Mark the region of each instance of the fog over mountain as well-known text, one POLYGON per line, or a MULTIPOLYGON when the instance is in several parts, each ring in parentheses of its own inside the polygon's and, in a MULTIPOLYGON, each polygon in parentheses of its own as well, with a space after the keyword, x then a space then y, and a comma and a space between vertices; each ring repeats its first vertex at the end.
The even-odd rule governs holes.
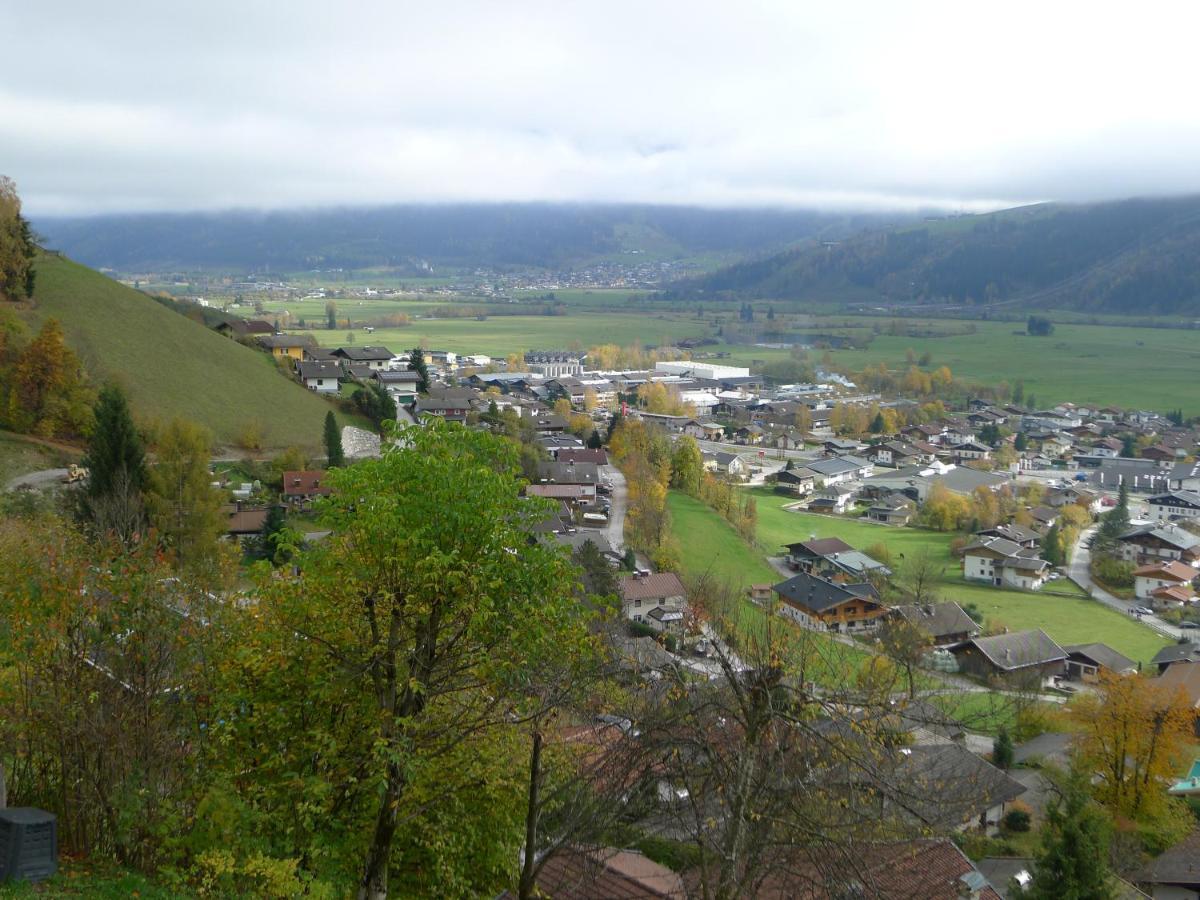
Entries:
POLYGON ((0 88, 0 156, 34 216, 109 212, 490 201, 625 202, 740 207, 985 210, 1042 200, 1088 200, 1200 190, 1200 120, 1194 115, 1192 45, 1200 10, 1190 5, 1154 6, 1018 2, 1000 8, 942 2, 834 4, 676 2, 595 4, 450 2, 439 4, 322 3, 248 4, 227 0, 171 6, 55 0, 7 8, 6 75, 0 88))

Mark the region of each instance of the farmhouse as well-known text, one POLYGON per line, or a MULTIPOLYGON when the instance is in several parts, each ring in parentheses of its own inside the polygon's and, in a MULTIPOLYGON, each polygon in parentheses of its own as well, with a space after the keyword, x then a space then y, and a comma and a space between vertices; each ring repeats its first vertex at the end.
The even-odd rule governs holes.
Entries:
POLYGON ((331 354, 349 365, 363 366, 371 372, 385 370, 389 367, 394 355, 390 350, 382 346, 369 346, 355 347, 351 346, 336 348, 331 354))
POLYGON ((1200 558, 1200 538, 1176 525, 1168 524, 1153 524, 1137 527, 1118 538, 1121 556, 1125 560, 1142 564, 1162 560, 1178 560, 1190 564, 1200 558))
POLYGON ((317 497, 326 496, 331 493, 331 488, 322 484, 326 473, 319 470, 309 470, 305 471, 292 471, 284 472, 282 480, 282 500, 294 508, 302 508, 308 505, 317 497))
POLYGON ((1041 587, 1049 571, 1049 564, 1037 555, 1037 551, 1001 537, 986 537, 977 539, 963 548, 963 577, 969 580, 985 581, 996 586, 1005 586, 1028 590, 1035 590, 1041 587))
POLYGON ((316 346, 315 340, 310 336, 281 335, 264 335, 258 338, 259 344, 269 351, 276 360, 285 360, 302 361, 310 357, 309 349, 316 346))
POLYGON ((778 472, 776 476, 776 491, 780 493, 791 493, 801 496, 808 494, 814 489, 816 474, 806 467, 796 467, 778 472))
POLYGON ((802 573, 772 587, 780 600, 779 613, 807 627, 830 630, 836 632, 856 632, 873 629, 887 611, 880 603, 878 594, 873 586, 867 583, 841 584, 813 575, 802 573))
POLYGON ((902 526, 908 524, 915 512, 915 505, 913 501, 901 494, 894 494, 877 501, 868 508, 866 517, 870 521, 891 525, 902 526))
POLYGON ((787 545, 789 566, 808 574, 812 574, 839 582, 861 581, 874 572, 888 577, 892 574, 889 568, 837 538, 828 538, 787 545))
POLYGON ((928 636, 935 646, 946 646, 960 643, 974 637, 979 633, 980 627, 956 602, 939 602, 939 603, 916 605, 911 603, 893 608, 893 615, 899 616, 928 636))
POLYGON ((1030 630, 987 637, 976 637, 950 648, 963 672, 980 677, 1036 676, 1041 679, 1063 673, 1068 656, 1067 652, 1039 629, 1030 630))
POLYGON ((1148 564, 1135 569, 1134 574, 1135 595, 1138 599, 1153 601, 1155 606, 1166 606, 1189 601, 1193 595, 1192 586, 1196 578, 1200 576, 1200 571, 1177 560, 1167 560, 1148 564))
POLYGON ((1068 679, 1090 683, 1098 682, 1101 670, 1117 675, 1134 674, 1138 668, 1137 663, 1121 654, 1105 644, 1096 642, 1084 644, 1070 645, 1063 648, 1068 654, 1066 675, 1068 679))

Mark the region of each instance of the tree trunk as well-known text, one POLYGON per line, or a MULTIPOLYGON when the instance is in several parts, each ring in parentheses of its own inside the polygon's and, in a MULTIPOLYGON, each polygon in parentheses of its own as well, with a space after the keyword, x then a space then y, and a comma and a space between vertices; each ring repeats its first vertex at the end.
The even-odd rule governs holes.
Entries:
POLYGON ((387 781, 383 797, 380 803, 371 844, 368 852, 364 872, 357 894, 357 900, 385 900, 388 896, 388 880, 391 846, 397 824, 397 811, 404 783, 404 779, 399 765, 393 762, 388 764, 387 781))
POLYGON ((534 895, 536 875, 537 828, 539 815, 539 793, 541 776, 540 767, 540 758, 542 747, 542 736, 540 730, 533 731, 533 741, 530 762, 528 806, 527 807, 524 855, 518 889, 518 900, 528 900, 534 895))

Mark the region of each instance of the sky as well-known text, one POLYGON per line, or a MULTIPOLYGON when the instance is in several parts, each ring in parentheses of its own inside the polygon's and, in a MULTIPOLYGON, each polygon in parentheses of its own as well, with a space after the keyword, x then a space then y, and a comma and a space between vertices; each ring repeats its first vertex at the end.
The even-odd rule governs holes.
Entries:
POLYGON ((0 22, 9 35, 0 85, 0 172, 14 178, 32 217, 134 211, 301 207, 443 201, 578 201, 870 209, 986 209, 1044 200, 1080 201, 1200 191, 1200 120, 1194 52, 1200 5, 1152 3, 809 2, 666 0, 431 2, 152 0, 0 0, 0 22))

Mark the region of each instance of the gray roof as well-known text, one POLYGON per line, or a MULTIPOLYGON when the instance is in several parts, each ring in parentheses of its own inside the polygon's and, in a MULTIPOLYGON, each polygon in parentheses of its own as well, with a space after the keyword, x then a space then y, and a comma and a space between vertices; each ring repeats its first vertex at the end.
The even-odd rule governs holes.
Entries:
POLYGON ((1175 525, 1157 525, 1151 524, 1133 529, 1120 537, 1121 541, 1131 541, 1141 537, 1152 537, 1171 545, 1181 550, 1188 550, 1200 544, 1200 538, 1193 534, 1175 525))
POLYGON ((1148 503, 1159 505, 1188 505, 1200 507, 1200 493, 1192 491, 1188 491, 1180 490, 1157 495, 1147 498, 1148 503))
POLYGON ((391 360, 394 354, 387 348, 382 346, 338 347, 334 353, 351 362, 362 362, 391 360))
POLYGON ((1008 671, 1067 659, 1067 652, 1039 628, 1025 631, 970 639, 962 644, 960 648, 973 644, 990 661, 998 668, 1008 671))
POLYGON ((985 809, 1014 799, 1027 790, 1024 786, 957 743, 912 746, 901 752, 900 764, 896 768, 899 791, 910 796, 904 804, 908 812, 929 825, 955 827, 985 809))
POLYGON ((909 604, 895 607, 895 611, 911 624, 936 639, 943 636, 977 632, 980 626, 956 603, 948 601, 934 604, 921 605, 909 604))
POLYGON ((995 535, 1017 543, 1022 543, 1031 541, 1035 542, 1040 541, 1041 535, 1035 531, 1013 523, 1006 523, 976 532, 977 536, 995 535))
POLYGON ((619 555, 612 546, 608 538, 603 532, 591 530, 583 530, 564 533, 557 533, 552 536, 559 543, 569 547, 574 551, 581 549, 584 544, 590 542, 603 554, 611 556, 619 555))
POLYGON ((969 494, 979 487, 995 487, 1007 483, 1011 480, 1008 476, 974 469, 968 467, 958 466, 943 474, 927 476, 926 480, 930 483, 941 483, 949 490, 955 493, 969 494))
POLYGON ((342 373, 341 366, 337 362, 317 361, 306 361, 297 364, 297 372, 302 379, 319 378, 326 378, 339 379, 342 373))
POLYGON ((1103 643, 1095 642, 1089 643, 1063 646, 1070 657, 1082 656, 1111 671, 1118 674, 1134 670, 1138 667, 1136 662, 1103 643))
POLYGON ((836 457, 806 461, 805 466, 821 476, 829 476, 845 474, 863 469, 870 469, 872 465, 869 461, 852 456, 836 457))
POLYGON ((794 602, 813 612, 820 612, 851 600, 867 600, 878 602, 878 596, 874 588, 869 584, 838 584, 820 577, 802 573, 773 586, 773 590, 783 599, 794 602))
POLYGON ((1152 664, 1159 665, 1185 661, 1200 661, 1200 645, 1190 642, 1169 645, 1159 650, 1151 660, 1152 664))
POLYGON ((1140 883, 1172 885, 1200 886, 1200 830, 1196 830, 1154 860, 1150 862, 1136 880, 1140 883))

